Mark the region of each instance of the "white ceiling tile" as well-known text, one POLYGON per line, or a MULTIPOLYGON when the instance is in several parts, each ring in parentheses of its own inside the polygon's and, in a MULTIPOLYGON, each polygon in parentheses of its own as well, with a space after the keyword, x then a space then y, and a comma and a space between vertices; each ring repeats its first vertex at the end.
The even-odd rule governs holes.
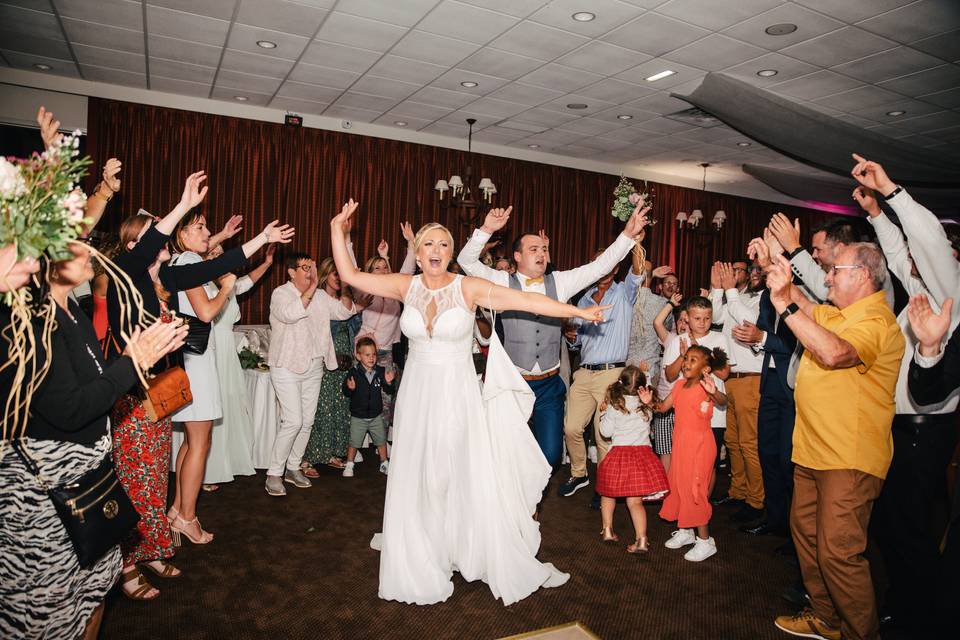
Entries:
POLYGON ((52 13, 52 9, 49 0, 4 0, 4 4, 16 7, 44 12, 47 13, 52 13))
POLYGON ((903 99, 881 105, 856 110, 856 114, 875 122, 896 124, 894 123, 905 118, 920 116, 941 111, 943 105, 939 106, 923 100, 903 99), (886 113, 900 110, 907 112, 900 116, 890 116, 886 113))
POLYGON ((15 25, 17 31, 26 32, 33 36, 50 39, 62 39, 62 34, 56 18, 51 12, 39 11, 20 7, 16 7, 0 3, 0 25, 15 25))
POLYGON ((485 44, 517 23, 517 19, 513 17, 450 0, 444 0, 417 25, 418 29, 432 33, 479 44, 485 44))
POLYGON ((312 37, 328 13, 325 9, 308 6, 295 2, 288 2, 284 0, 247 0, 241 2, 236 21, 239 24, 263 28, 288 34, 312 37))
POLYGON ((655 93, 653 89, 611 78, 607 78, 587 87, 578 90, 578 93, 589 98, 593 98, 615 104, 621 104, 633 101, 641 97, 655 93))
POLYGON ((481 49, 457 65, 460 68, 508 79, 514 80, 543 65, 544 61, 495 49, 491 47, 481 49))
POLYGON ((577 144, 572 146, 601 151, 612 151, 626 148, 632 146, 632 143, 619 139, 602 138, 604 137, 590 137, 580 140, 577 144))
POLYGON ((517 17, 527 17, 544 5, 547 0, 460 0, 461 3, 468 4, 517 17))
POLYGON ((157 75, 151 69, 151 76, 150 80, 151 90, 178 94, 205 98, 209 97, 211 87, 209 83, 194 82, 180 78, 173 78, 157 75))
POLYGON ((324 111, 323 115, 328 117, 339 118, 346 120, 365 122, 373 122, 382 114, 378 111, 340 105, 332 105, 324 111))
POLYGON ((861 58, 896 47, 896 42, 855 27, 846 27, 783 49, 783 54, 823 67, 829 67, 861 58))
POLYGON ((422 84, 414 84, 386 78, 374 76, 370 74, 366 74, 358 80, 350 89, 352 91, 402 100, 422 88, 422 84))
POLYGON ((154 88, 154 79, 158 76, 170 79, 177 79, 193 83, 205 84, 209 92, 210 85, 213 81, 216 71, 216 67, 189 64, 181 61, 173 61, 151 56, 149 63, 149 68, 151 79, 151 88, 154 88))
POLYGON ((562 29, 592 38, 597 37, 643 14, 643 9, 615 0, 591 0, 588 4, 581 0, 552 0, 528 18, 534 22, 562 29), (572 15, 586 8, 596 16, 592 21, 582 22, 574 20, 572 15))
POLYGON ((405 28, 378 21, 333 11, 327 18, 317 35, 317 39, 361 48, 373 51, 384 52, 391 48, 406 32, 405 28))
POLYGON ((552 60, 588 42, 587 38, 557 29, 525 21, 518 24, 500 37, 493 41, 492 46, 496 48, 542 60, 552 60))
POLYGON ((227 47, 231 49, 259 55, 261 56, 295 60, 301 55, 309 40, 304 37, 241 24, 234 24, 230 32, 227 47), (262 48, 257 45, 257 41, 269 41, 277 45, 274 49, 268 49, 262 48))
POLYGON ((458 138, 465 135, 466 129, 465 125, 459 125, 448 122, 436 122, 420 130, 426 133, 436 134, 439 135, 458 138))
POLYGON ((879 84, 879 86, 905 95, 912 96, 935 92, 954 88, 960 86, 960 66, 945 64, 934 68, 901 77, 879 84))
POLYGON ((647 13, 602 37, 604 41, 654 56, 658 56, 708 35, 710 31, 654 13, 647 13))
POLYGON ((599 119, 592 117, 585 117, 560 125, 561 129, 588 135, 603 135, 620 129, 624 127, 627 122, 618 120, 612 121, 599 119))
POLYGON ((516 82, 506 85, 488 95, 491 97, 532 106, 543 103, 563 95, 563 92, 536 86, 516 82))
POLYGON ((353 72, 308 64, 301 62, 294 67, 289 76, 289 80, 345 89, 355 82, 361 75, 353 72))
POLYGON ((871 83, 876 83, 934 68, 942 65, 942 60, 908 47, 899 47, 858 60, 831 68, 833 71, 871 83))
POLYGON ((960 125, 960 113, 949 111, 942 111, 937 113, 926 115, 899 121, 897 125, 917 133, 930 133, 941 129, 960 125))
POLYGON ((431 121, 444 117, 454 110, 453 108, 432 105, 420 103, 409 100, 405 100, 391 109, 388 114, 395 116, 399 119, 410 118, 421 119, 431 121))
POLYGON ((63 17, 64 27, 71 43, 86 44, 93 46, 102 46, 105 41, 109 43, 111 48, 134 53, 144 53, 143 48, 144 39, 142 31, 137 31, 80 21, 63 17))
POLYGON ((666 90, 689 81, 701 78, 706 75, 705 71, 697 68, 687 66, 683 64, 659 58, 655 58, 615 75, 618 79, 637 84, 656 90, 666 90), (645 79, 666 70, 674 71, 673 75, 651 82, 645 79))
POLYGON ((54 40, 37 37, 25 32, 10 31, 6 29, 0 29, 0 45, 5 49, 61 59, 72 59, 68 44, 61 39, 54 40))
POLYGON ((393 107, 399 101, 395 99, 353 92, 351 91, 342 94, 332 105, 335 106, 362 109, 376 111, 381 114, 393 107))
POLYGON ((336 6, 336 10, 353 15, 375 19, 392 24, 408 27, 412 26, 422 19, 438 0, 339 0, 336 6))
POLYGON ((293 82, 288 80, 281 85, 277 91, 277 96, 287 98, 317 103, 330 104, 343 93, 342 89, 297 82, 293 82))
POLYGON ((478 95, 485 95, 509 82, 509 80, 456 68, 455 67, 432 82, 432 86, 450 90, 478 95), (463 87, 460 82, 477 82, 477 87, 463 87))
POLYGON ((47 64, 51 67, 51 71, 45 72, 51 74, 70 77, 80 77, 79 71, 72 60, 47 57, 34 54, 28 54, 4 49, 0 49, 7 60, 11 67, 36 71, 33 65, 39 63, 47 64))
POLYGON ((816 72, 818 68, 812 65, 778 53, 769 53, 765 55, 724 70, 725 74, 731 75, 757 86, 763 87, 783 82, 816 72), (762 70, 776 70, 777 74, 771 77, 761 77, 756 74, 762 70))
POLYGON ((842 111, 856 114, 859 110, 875 106, 888 104, 902 99, 902 95, 873 86, 865 86, 860 88, 814 100, 816 104, 822 105, 842 111))
POLYGON ((388 112, 375 120, 374 124, 380 124, 394 127, 398 129, 415 130, 419 130, 431 124, 431 120, 420 119, 409 117, 398 117, 388 112), (396 122, 402 122, 406 125, 397 125, 396 122))
POLYGON ((82 65, 91 65, 127 71, 142 74, 146 74, 145 57, 141 54, 133 53, 78 44, 74 44, 73 48, 78 61, 82 65))
MULTIPOLYGON (((681 137, 688 140, 693 140, 699 142, 705 142, 717 144, 721 144, 723 140, 728 140, 733 137, 739 139, 743 136, 728 127, 722 125, 683 133, 681 137)), ((736 148, 735 141, 725 146, 732 146, 736 148)))
POLYGON ((925 95, 919 97, 920 100, 941 107, 955 109, 960 109, 960 87, 925 95))
POLYGON ((282 78, 270 77, 248 74, 221 68, 218 72, 215 81, 215 86, 221 88, 227 88, 237 90, 248 90, 257 93, 268 94, 272 95, 280 86, 282 78))
POLYGON ((55 5, 61 17, 69 17, 91 22, 137 30, 142 30, 143 26, 142 15, 142 3, 130 0, 55 0, 55 5))
POLYGON ((822 70, 812 74, 777 84, 772 87, 775 92, 796 98, 811 100, 862 86, 862 82, 838 74, 831 71, 822 70))
POLYGON ((200 44, 162 36, 150 35, 148 39, 148 47, 151 58, 155 56, 173 61, 197 64, 216 67, 219 63, 221 55, 222 47, 200 44))
POLYGON ((83 77, 88 80, 133 87, 138 88, 147 88, 145 73, 137 73, 98 66, 86 65, 81 64, 81 69, 83 73, 83 77))
POLYGON ((266 106, 271 101, 271 96, 246 90, 240 90, 231 88, 215 87, 211 94, 212 98, 236 104, 259 106, 266 106), (247 100, 242 102, 237 101, 235 97, 239 95, 247 98, 247 100))
POLYGON ((459 108, 475 100, 478 96, 457 91, 448 90, 430 86, 432 87, 426 87, 415 94, 410 98, 415 102, 442 107, 459 108))
POLYGON ((474 132, 495 124, 502 119, 501 117, 477 113, 466 109, 452 112, 440 119, 440 122, 448 123, 454 125, 462 127, 462 135, 465 139, 469 130, 469 126, 466 121, 468 118, 476 120, 474 127, 474 132))
POLYGON ((526 122, 514 119, 508 119, 496 124, 498 127, 512 130, 525 132, 527 134, 543 132, 549 128, 549 126, 532 122, 526 122))
POLYGON ((550 145, 564 144, 563 145, 574 143, 579 141, 586 140, 589 136, 585 134, 567 130, 559 129, 551 129, 531 137, 538 143, 546 143, 550 145))
POLYGON ((147 29, 150 34, 161 35, 206 44, 222 46, 225 42, 230 22, 150 5, 147 5, 147 29))
POLYGON ((663 135, 698 129, 696 126, 662 117, 659 117, 639 123, 634 126, 658 135, 663 135))
POLYGON ((521 78, 523 83, 567 92, 576 90, 601 80, 603 76, 553 63, 551 63, 532 72, 521 78))
POLYGON ((330 105, 323 103, 282 96, 277 95, 269 104, 269 107, 283 109, 288 112, 299 114, 309 114, 318 115, 323 114, 324 110, 330 105))
POLYGON ((720 34, 715 33, 693 43, 664 54, 663 58, 668 60, 711 71, 717 71, 763 55, 767 53, 764 49, 744 43, 720 34))
POLYGON ((679 95, 688 95, 697 89, 703 82, 703 78, 696 78, 670 88, 669 93, 675 93, 679 95))
POLYGON ((510 120, 521 122, 533 123, 545 128, 558 126, 564 123, 575 120, 580 116, 570 113, 565 113, 554 110, 542 108, 535 108, 520 114, 510 120))
POLYGON ((285 59, 271 57, 227 49, 224 53, 221 65, 222 68, 258 75, 281 78, 285 76, 293 66, 293 61, 285 59))
POLYGON ((653 95, 644 97, 630 102, 626 106, 663 115, 671 114, 691 108, 690 104, 684 101, 672 97, 666 93, 658 93, 653 95))
POLYGON ((592 117, 596 119, 601 119, 607 121, 616 121, 628 125, 635 125, 642 122, 660 117, 655 113, 642 110, 634 106, 624 105, 620 105, 595 114, 592 117), (622 121, 618 119, 618 115, 629 115, 633 117, 627 121, 622 121))
POLYGON ((840 3, 835 0, 793 0, 793 1, 847 23, 854 23, 886 12, 915 1, 916 0, 844 0, 840 3))
POLYGON ((725 34, 742 41, 775 51, 843 27, 844 23, 791 3, 779 5, 772 9, 735 25, 725 30, 725 34), (793 33, 777 36, 766 34, 765 29, 769 26, 782 23, 795 24, 798 28, 793 33))
POLYGON ((382 56, 377 52, 325 41, 315 40, 307 48, 300 62, 355 72, 364 72, 382 56))
POLYGON ((148 5, 154 5, 164 7, 195 14, 217 18, 228 21, 232 18, 234 9, 236 4, 235 0, 147 0, 148 5))
POLYGON ((919 40, 911 43, 912 47, 938 57, 945 61, 952 62, 960 61, 960 29, 919 40))
POLYGON ((651 59, 648 55, 628 49, 599 41, 592 41, 578 49, 558 59, 558 63, 571 67, 604 75, 613 75, 651 59))
POLYGON ((900 42, 909 43, 945 32, 957 29, 960 25, 960 11, 952 0, 922 0, 860 22, 858 26, 900 42))
POLYGON ((594 114, 608 109, 616 105, 615 104, 577 94, 567 94, 548 103, 542 106, 545 108, 569 113, 578 117, 582 117, 594 114), (588 106, 584 109, 568 109, 567 104, 585 104, 588 106))
POLYGON ((476 51, 479 45, 459 39, 450 38, 418 30, 411 30, 397 43, 391 51, 392 54, 412 59, 438 64, 449 65, 452 61, 456 62, 463 59, 476 51))
POLYGON ((483 142, 493 144, 504 144, 513 142, 525 136, 525 133, 493 126, 484 129, 474 134, 473 139, 478 142, 483 142))
POLYGON ((519 104, 496 99, 489 97, 485 97, 475 101, 469 105, 469 109, 488 116, 496 116, 500 118, 505 118, 513 116, 529 109, 528 105, 519 104))
POLYGON ((739 0, 722 4, 722 9, 717 5, 716 0, 672 0, 656 7, 656 12, 714 31, 720 30, 774 7, 784 0, 739 0))
POLYGON ((387 55, 382 58, 370 69, 368 73, 405 82, 416 83, 422 85, 429 83, 446 71, 446 67, 392 55, 387 55))

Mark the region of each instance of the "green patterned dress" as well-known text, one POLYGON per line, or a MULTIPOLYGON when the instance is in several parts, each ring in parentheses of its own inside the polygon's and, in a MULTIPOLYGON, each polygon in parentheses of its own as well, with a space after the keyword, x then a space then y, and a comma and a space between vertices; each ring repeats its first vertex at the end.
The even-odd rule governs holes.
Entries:
MULTIPOLYGON (((349 366, 332 371, 326 370, 323 375, 315 420, 305 454, 304 459, 314 465, 326 464, 332 457, 345 458, 349 441, 350 421, 349 399, 342 393, 342 385, 349 373, 349 366)), ((331 321, 331 334, 339 361, 353 363, 353 342, 351 338, 351 320, 331 321)))

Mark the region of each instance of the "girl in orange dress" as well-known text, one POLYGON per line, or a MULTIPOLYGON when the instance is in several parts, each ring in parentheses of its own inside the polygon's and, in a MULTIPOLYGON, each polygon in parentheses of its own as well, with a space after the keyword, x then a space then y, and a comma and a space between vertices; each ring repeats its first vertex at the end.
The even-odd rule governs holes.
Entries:
POLYGON ((670 490, 660 511, 660 516, 667 521, 677 521, 678 528, 665 543, 666 548, 678 549, 688 545, 695 545, 683 556, 687 560, 698 562, 708 558, 717 552, 715 541, 709 534, 708 526, 712 513, 709 497, 716 447, 711 428, 711 417, 715 406, 725 406, 728 400, 710 371, 723 368, 728 360, 723 349, 709 349, 701 345, 692 345, 685 353, 681 370, 682 376, 674 385, 670 394, 656 409, 659 413, 675 409, 675 423, 672 458, 668 474, 670 490))

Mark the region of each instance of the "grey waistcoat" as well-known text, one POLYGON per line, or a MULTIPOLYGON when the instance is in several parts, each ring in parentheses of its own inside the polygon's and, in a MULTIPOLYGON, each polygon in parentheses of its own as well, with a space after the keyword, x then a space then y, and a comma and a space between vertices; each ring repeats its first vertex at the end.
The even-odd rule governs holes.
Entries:
MULTIPOLYGON (((515 365, 530 372, 538 362, 541 369, 545 371, 556 367, 559 363, 562 334, 561 327, 562 321, 558 318, 546 317, 522 311, 505 311, 500 316, 504 331, 504 348, 515 365)), ((557 291, 553 274, 548 274, 543 278, 547 297, 557 300, 557 291)), ((516 290, 523 290, 516 274, 510 274, 509 287, 516 290)))

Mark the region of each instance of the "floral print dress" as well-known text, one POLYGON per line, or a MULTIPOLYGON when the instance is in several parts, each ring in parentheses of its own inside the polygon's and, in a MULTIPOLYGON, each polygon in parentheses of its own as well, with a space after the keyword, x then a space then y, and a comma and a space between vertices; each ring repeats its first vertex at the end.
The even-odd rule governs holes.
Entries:
POLYGON ((344 458, 349 444, 350 418, 349 399, 342 393, 342 385, 348 374, 353 362, 353 330, 354 318, 341 321, 331 321, 331 334, 338 359, 342 364, 337 370, 325 371, 322 379, 315 420, 304 456, 305 460, 313 464, 325 464, 332 458, 344 458))

